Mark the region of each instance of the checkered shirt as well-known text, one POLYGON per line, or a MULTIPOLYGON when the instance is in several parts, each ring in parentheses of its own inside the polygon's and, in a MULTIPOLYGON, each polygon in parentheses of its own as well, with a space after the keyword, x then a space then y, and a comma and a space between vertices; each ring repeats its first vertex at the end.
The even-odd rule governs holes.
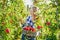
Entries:
POLYGON ((34 22, 32 21, 32 17, 30 16, 28 16, 26 21, 27 22, 23 24, 23 28, 25 26, 30 26, 34 28, 34 22))

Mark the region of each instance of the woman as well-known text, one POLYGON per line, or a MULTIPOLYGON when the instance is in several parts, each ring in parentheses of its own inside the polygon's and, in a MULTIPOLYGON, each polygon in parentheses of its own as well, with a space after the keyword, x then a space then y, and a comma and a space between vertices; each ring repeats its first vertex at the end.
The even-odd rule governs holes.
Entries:
MULTIPOLYGON (((37 8, 36 7, 33 7, 30 9, 30 15, 27 18, 26 22, 23 24, 23 26, 22 26, 23 28, 27 26, 31 26, 32 28, 35 28, 35 26, 34 26, 34 21, 36 19, 36 14, 35 13, 37 11, 37 8)), ((31 35, 27 36, 25 35, 25 31, 23 30, 23 32, 22 32, 22 40, 36 40, 36 38, 31 36, 31 35), (26 37, 28 37, 27 39, 26 37), (26 39, 25 38, 26 38, 26 39)), ((34 33, 35 35, 32 36, 34 36, 37 35, 34 33)))

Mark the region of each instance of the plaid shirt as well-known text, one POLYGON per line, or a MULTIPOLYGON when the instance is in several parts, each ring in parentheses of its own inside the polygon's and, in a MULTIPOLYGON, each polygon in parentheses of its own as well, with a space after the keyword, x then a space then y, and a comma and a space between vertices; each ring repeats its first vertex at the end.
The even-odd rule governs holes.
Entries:
MULTIPOLYGON (((34 23, 32 21, 32 17, 30 16, 28 16, 26 22, 27 23, 24 23, 22 27, 30 26, 34 28, 35 28, 34 25, 34 23)), ((37 33, 31 34, 34 36, 30 37, 29 37, 25 35, 26 33, 27 32, 23 30, 22 36, 22 40, 26 40, 27 39, 28 40, 36 40, 36 38, 34 37, 36 34, 37 33), (33 38, 32 39, 32 37, 33 37, 33 38), (26 38, 26 39, 25 39, 25 38, 26 38)))
POLYGON ((34 24, 32 20, 32 17, 30 16, 28 16, 26 22, 27 23, 24 23, 22 27, 26 26, 30 26, 34 28, 34 24))

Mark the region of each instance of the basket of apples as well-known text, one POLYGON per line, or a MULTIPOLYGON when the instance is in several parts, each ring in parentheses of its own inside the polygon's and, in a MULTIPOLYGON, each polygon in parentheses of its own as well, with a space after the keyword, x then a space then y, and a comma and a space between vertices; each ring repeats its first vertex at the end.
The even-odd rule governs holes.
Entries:
POLYGON ((25 34, 27 37, 36 37, 36 33, 37 33, 37 31, 41 28, 43 28, 41 26, 37 26, 37 29, 30 26, 27 26, 23 28, 23 34, 25 34), (38 30, 37 29, 38 29, 38 30))

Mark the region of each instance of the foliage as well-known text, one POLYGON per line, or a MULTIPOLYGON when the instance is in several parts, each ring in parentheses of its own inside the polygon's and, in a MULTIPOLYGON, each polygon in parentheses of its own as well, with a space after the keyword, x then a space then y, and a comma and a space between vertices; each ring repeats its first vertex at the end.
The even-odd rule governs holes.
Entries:
MULTIPOLYGON (((21 34, 22 34, 22 27, 20 22, 22 21, 20 20, 22 18, 25 22, 27 15, 29 15, 28 13, 29 13, 24 5, 24 4, 22 0, 0 0, 0 40, 20 40, 21 39, 21 34), (6 33, 6 29, 8 29, 9 32, 8 33, 6 33)), ((54 0, 49 1, 49 3, 46 0, 38 0, 37 2, 36 1, 34 5, 37 6, 40 9, 37 11, 37 13, 36 13, 38 16, 37 16, 38 18, 37 20, 35 20, 35 26, 37 27, 37 26, 39 26, 39 25, 42 26, 43 28, 40 30, 41 32, 40 36, 37 37, 37 40, 45 40, 46 39, 46 40, 59 40, 59 38, 57 38, 57 34, 58 34, 58 36, 60 36, 59 33, 60 33, 59 29, 60 30, 60 5, 59 5, 60 4, 60 1, 59 0, 56 0, 54 1, 54 0), (50 24, 48 25, 48 24, 45 24, 49 22, 50 24), (55 1, 58 5, 55 4, 55 1), (58 32, 59 31, 59 32, 58 32)))

